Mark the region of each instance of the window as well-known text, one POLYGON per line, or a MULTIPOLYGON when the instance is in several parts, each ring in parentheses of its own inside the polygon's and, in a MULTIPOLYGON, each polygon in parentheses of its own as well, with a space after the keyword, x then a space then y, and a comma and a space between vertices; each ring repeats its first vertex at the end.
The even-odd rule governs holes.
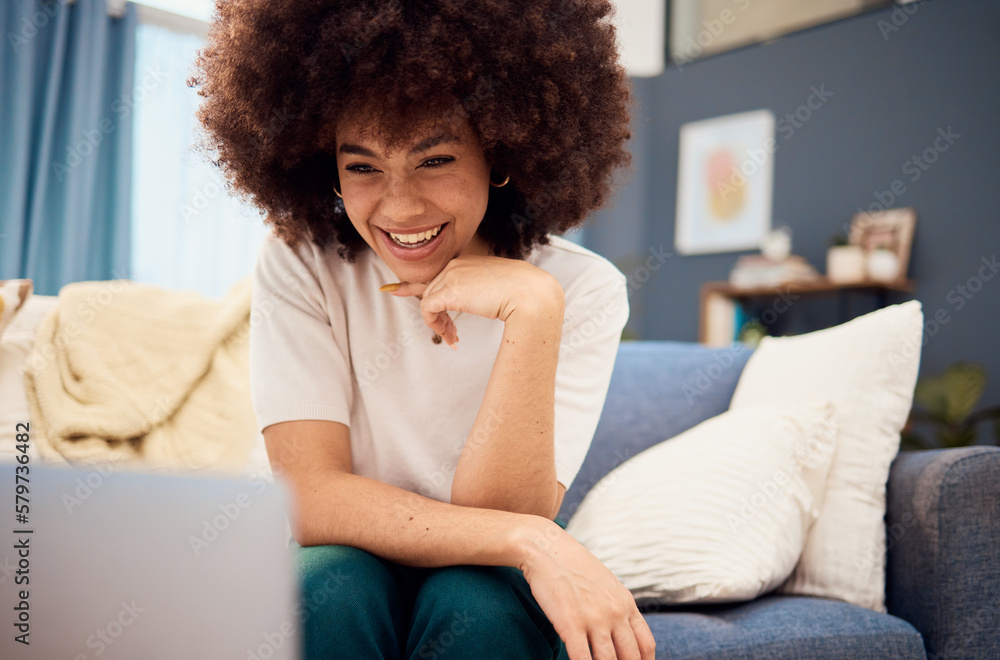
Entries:
POLYGON ((186 85, 197 51, 204 43, 202 36, 178 31, 146 21, 139 26, 136 38, 135 82, 131 97, 122 101, 133 117, 132 208, 132 279, 174 289, 190 289, 212 297, 222 296, 236 281, 251 274, 259 247, 268 231, 258 210, 230 195, 220 171, 195 149, 199 124, 195 115, 200 96, 186 85))

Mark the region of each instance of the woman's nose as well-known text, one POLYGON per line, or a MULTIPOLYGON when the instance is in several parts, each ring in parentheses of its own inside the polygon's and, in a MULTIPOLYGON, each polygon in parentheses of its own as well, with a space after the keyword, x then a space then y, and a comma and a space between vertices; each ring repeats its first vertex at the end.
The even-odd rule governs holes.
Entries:
POLYGON ((426 205, 419 187, 407 179, 393 179, 386 185, 379 206, 380 213, 395 223, 400 223, 412 217, 420 215, 424 212, 426 205))

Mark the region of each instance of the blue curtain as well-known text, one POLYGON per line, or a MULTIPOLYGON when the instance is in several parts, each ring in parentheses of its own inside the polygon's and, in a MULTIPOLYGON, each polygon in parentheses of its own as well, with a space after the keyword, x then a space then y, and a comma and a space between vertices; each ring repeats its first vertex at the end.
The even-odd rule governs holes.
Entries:
POLYGON ((68 282, 128 277, 129 262, 130 168, 132 128, 134 46, 136 27, 135 5, 128 3, 122 18, 109 17, 104 0, 1 0, 0 5, 0 142, 0 278, 27 277, 34 280, 35 293, 53 295, 68 282))

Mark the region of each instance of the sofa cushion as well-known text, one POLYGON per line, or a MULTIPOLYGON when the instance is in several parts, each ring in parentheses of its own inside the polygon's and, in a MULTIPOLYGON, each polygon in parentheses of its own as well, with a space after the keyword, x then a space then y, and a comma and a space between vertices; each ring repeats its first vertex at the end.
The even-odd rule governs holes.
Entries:
POLYGON ((729 602, 752 599, 779 586, 795 568, 809 528, 819 514, 836 440, 834 412, 830 405, 808 406, 759 406, 723 413, 645 451, 614 469, 589 492, 566 529, 630 589, 637 602, 729 602))
POLYGON ((719 349, 701 346, 687 342, 658 341, 622 342, 619 349, 603 412, 590 448, 578 474, 565 496, 558 516, 569 521, 588 491, 613 468, 642 451, 725 411, 728 407, 738 378, 753 349, 741 344, 719 349))
POLYGON ((663 609, 643 613, 657 642, 656 657, 660 660, 753 660, 766 659, 813 660, 848 657, 853 660, 926 659, 921 635, 910 624, 899 618, 838 601, 809 597, 771 595, 744 604, 720 606, 686 606, 682 609, 663 609))
POLYGON ((920 301, 908 301, 861 316, 839 326, 797 336, 764 338, 743 370, 731 403, 731 409, 769 404, 789 404, 828 399, 836 409, 839 432, 837 447, 830 471, 824 507, 807 538, 799 564, 780 592, 836 598, 878 611, 885 612, 885 494, 890 465, 898 450, 901 430, 910 411, 918 369, 923 326, 920 301))

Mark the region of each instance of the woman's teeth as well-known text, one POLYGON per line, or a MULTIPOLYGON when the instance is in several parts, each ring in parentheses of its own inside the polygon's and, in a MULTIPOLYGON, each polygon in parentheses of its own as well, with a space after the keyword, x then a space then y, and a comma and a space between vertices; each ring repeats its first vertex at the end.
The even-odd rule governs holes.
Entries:
POLYGON ((423 244, 435 237, 440 231, 443 225, 441 225, 433 229, 421 233, 409 234, 404 234, 388 233, 396 244, 406 247, 415 247, 423 244))

